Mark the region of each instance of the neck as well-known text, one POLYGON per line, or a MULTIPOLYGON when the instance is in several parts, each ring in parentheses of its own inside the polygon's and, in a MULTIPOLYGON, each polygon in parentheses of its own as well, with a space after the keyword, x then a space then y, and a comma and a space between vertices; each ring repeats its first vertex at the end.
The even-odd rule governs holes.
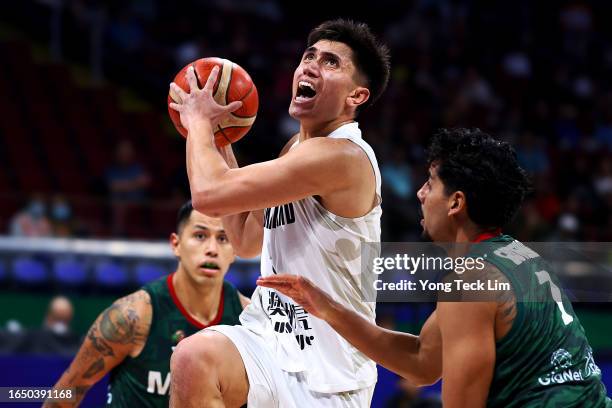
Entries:
POLYGON ((327 122, 310 123, 307 121, 301 121, 300 126, 300 132, 299 141, 302 142, 308 139, 316 137, 326 137, 335 130, 344 125, 350 123, 354 122, 354 119, 344 117, 342 118, 337 118, 331 121, 327 122))
POLYGON ((221 296, 223 281, 215 281, 208 284, 201 285, 197 284, 191 280, 186 272, 180 266, 172 277, 176 295, 187 312, 195 319, 202 324, 206 325, 215 319, 217 315, 221 296))
POLYGON ((484 229, 473 224, 469 224, 471 225, 464 226, 457 229, 455 236, 455 242, 460 243, 466 243, 477 242, 490 237, 491 236, 495 236, 501 234, 501 229, 497 228, 492 228, 484 229))

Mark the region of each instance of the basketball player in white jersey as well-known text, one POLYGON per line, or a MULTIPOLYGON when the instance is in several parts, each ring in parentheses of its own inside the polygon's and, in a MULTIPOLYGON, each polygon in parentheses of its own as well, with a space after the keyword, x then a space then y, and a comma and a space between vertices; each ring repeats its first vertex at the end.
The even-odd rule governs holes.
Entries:
MULTIPOLYGON (((213 129, 227 113, 239 108, 240 101, 221 107, 211 97, 218 69, 212 71, 203 89, 199 89, 193 69, 186 72, 191 90, 187 93, 171 83, 172 90, 179 94, 181 102, 170 106, 180 112, 182 124, 188 129, 187 148, 187 165, 194 208, 206 214, 223 217, 224 226, 239 256, 255 256, 261 252, 261 276, 283 273, 305 276, 336 297, 346 307, 374 323, 374 304, 363 302, 360 274, 361 243, 380 241, 380 174, 374 152, 362 138, 356 119, 358 112, 374 102, 386 88, 390 70, 388 49, 376 40, 366 25, 344 20, 324 22, 311 32, 301 61, 294 74, 290 115, 300 121, 300 132, 290 140, 277 159, 239 169, 230 148, 218 152, 213 143, 213 129)), ((283 295, 269 288, 257 288, 252 297, 252 303, 241 315, 242 326, 217 326, 181 341, 170 362, 173 378, 170 405, 174 407, 237 407, 247 402, 250 407, 369 407, 377 377, 375 364, 341 337, 325 322, 310 317, 305 310, 283 295)))

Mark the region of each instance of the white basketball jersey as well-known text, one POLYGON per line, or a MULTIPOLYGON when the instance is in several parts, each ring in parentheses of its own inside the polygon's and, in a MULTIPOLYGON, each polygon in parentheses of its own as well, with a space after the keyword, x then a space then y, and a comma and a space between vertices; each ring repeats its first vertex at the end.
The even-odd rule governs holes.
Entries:
MULTIPOLYGON (((335 215, 325 209, 313 196, 308 198, 265 210, 263 247, 261 257, 261 276, 268 276, 279 273, 300 275, 308 278, 342 304, 370 321, 375 322, 375 303, 363 302, 361 274, 361 243, 380 241, 381 193, 381 178, 376 158, 372 149, 361 137, 361 132, 356 122, 341 126, 330 134, 329 138, 346 138, 359 145, 368 156, 376 177, 377 204, 367 215, 357 218, 347 218, 335 215)), ((241 316, 242 325, 267 338, 275 351, 280 365, 285 370, 291 372, 304 372, 310 389, 317 392, 334 393, 354 390, 373 385, 377 379, 376 365, 339 335, 324 321, 309 315, 304 309, 289 298, 271 289, 258 287, 252 297, 252 303, 241 316)))

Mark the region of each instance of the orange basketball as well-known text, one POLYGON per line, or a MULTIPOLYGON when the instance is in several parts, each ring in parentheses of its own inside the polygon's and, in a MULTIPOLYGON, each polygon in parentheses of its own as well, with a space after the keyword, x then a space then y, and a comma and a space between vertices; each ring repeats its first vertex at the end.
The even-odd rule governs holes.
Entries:
MULTIPOLYGON (((226 105, 234 101, 242 101, 241 108, 227 116, 217 127, 214 134, 217 146, 221 147, 239 140, 248 132, 255 120, 258 108, 258 92, 252 80, 246 71, 238 65, 222 58, 211 57, 197 60, 185 66, 174 78, 174 82, 184 90, 189 93, 189 87, 186 76, 187 68, 193 64, 200 89, 204 86, 212 69, 216 65, 220 67, 218 77, 213 90, 213 96, 216 102, 222 105, 226 105)), ((183 137, 187 137, 188 131, 182 126, 179 113, 168 106, 169 115, 176 128, 183 137)), ((168 104, 178 101, 178 96, 170 91, 168 97, 168 104)))

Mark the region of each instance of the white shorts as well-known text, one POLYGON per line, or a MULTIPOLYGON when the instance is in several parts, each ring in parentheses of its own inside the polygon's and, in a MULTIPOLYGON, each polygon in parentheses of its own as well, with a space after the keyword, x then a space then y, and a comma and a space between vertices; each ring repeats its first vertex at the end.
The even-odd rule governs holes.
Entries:
POLYGON ((374 386, 352 391, 332 394, 315 392, 308 389, 303 373, 293 373, 285 371, 277 364, 275 355, 271 351, 264 338, 242 326, 219 325, 204 329, 216 331, 225 335, 235 344, 242 358, 249 381, 248 404, 249 408, 301 408, 305 407, 346 408, 361 408, 370 407, 374 386))

